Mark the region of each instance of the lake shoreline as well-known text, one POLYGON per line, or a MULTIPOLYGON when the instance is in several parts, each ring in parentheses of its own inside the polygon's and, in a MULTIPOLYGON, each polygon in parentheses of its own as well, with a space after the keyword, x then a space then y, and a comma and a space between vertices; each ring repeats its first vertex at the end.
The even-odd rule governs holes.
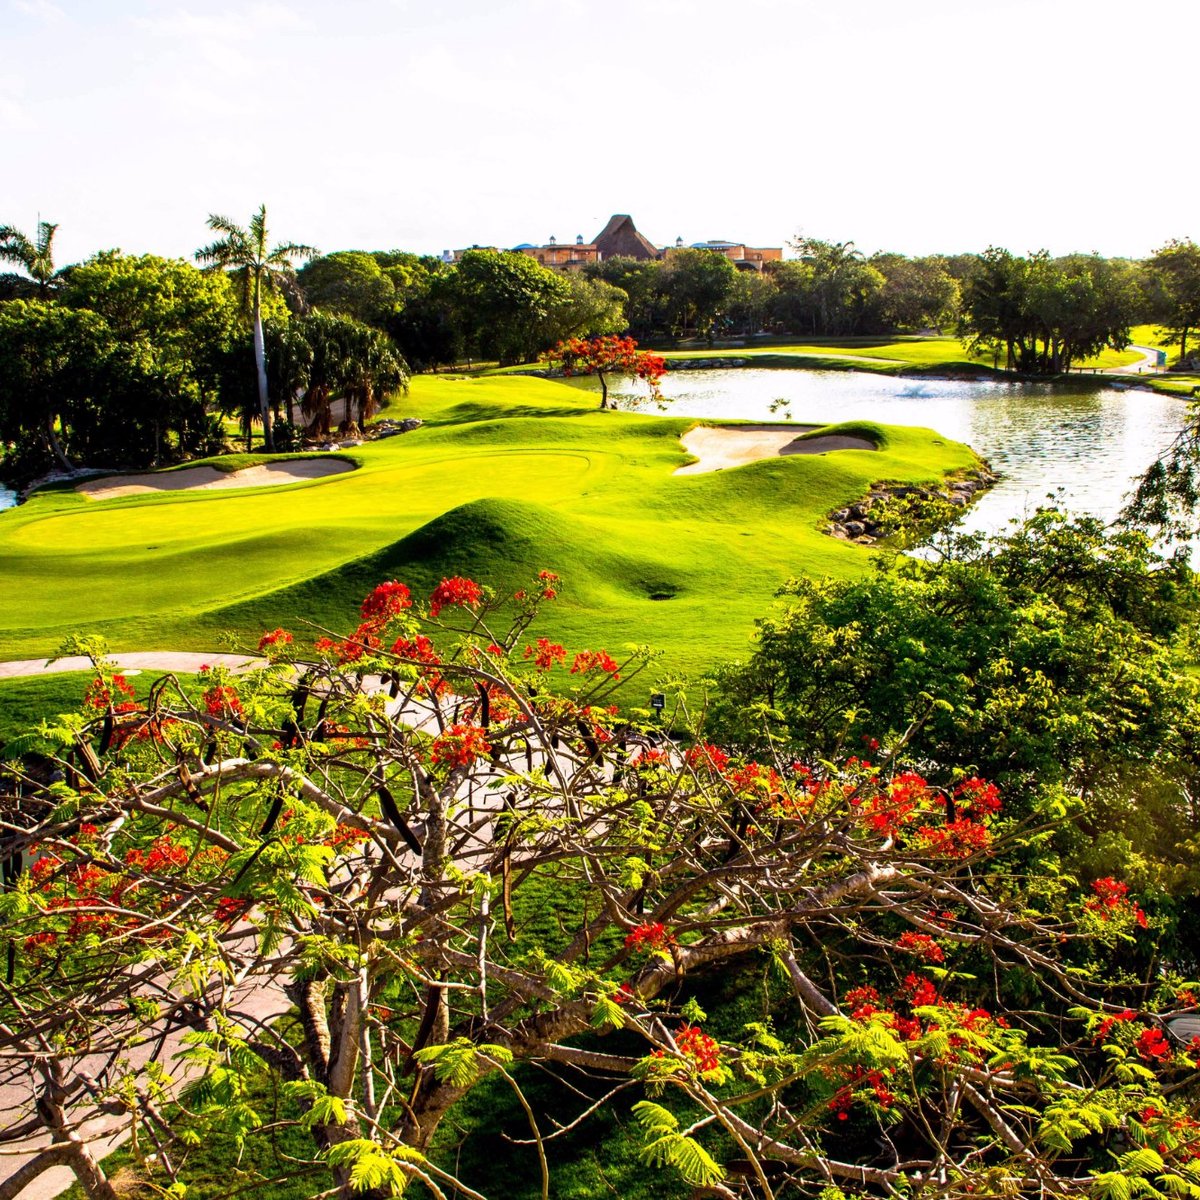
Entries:
MULTIPOLYGON (((864 357, 767 354, 724 357, 677 358, 666 352, 659 355, 666 361, 669 374, 702 370, 741 370, 745 369, 792 370, 811 372, 832 371, 928 381, 980 383, 1046 384, 1070 392, 1105 387, 1161 393, 1149 377, 1102 371, 1086 374, 1082 371, 1050 376, 988 368, 979 364, 964 364, 961 370, 946 366, 924 368, 864 357)), ((486 370, 471 373, 485 376, 497 374, 559 379, 568 377, 560 367, 531 366, 527 368, 507 368, 502 371, 486 370)))

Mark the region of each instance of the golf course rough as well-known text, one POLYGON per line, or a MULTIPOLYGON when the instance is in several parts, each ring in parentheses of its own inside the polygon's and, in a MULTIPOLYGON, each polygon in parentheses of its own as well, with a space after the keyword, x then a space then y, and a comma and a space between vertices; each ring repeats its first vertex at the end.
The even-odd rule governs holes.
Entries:
MULTIPOLYGON (((691 460, 679 438, 698 421, 674 416, 599 411, 591 395, 553 381, 519 377, 419 377, 388 415, 422 417, 421 429, 341 453, 359 468, 326 478, 252 490, 178 491, 98 501, 67 491, 47 492, 0 516, 0 660, 52 654, 70 632, 99 633, 117 650, 212 650, 231 629, 252 645, 263 629, 292 625, 299 639, 309 636, 303 621, 343 632, 353 625, 357 600, 381 579, 403 579, 419 597, 445 576, 464 575, 503 591, 544 568, 561 574, 565 586, 531 633, 549 635, 573 649, 646 644, 662 652, 664 669, 689 673, 746 652, 754 626, 780 584, 795 574, 847 577, 869 570, 869 551, 822 534, 828 511, 858 499, 875 479, 930 483, 977 462, 971 450, 927 429, 857 423, 821 431, 868 439, 876 448, 770 458, 733 469, 693 475, 673 473, 691 460)), ((820 413, 796 413, 797 420, 819 424, 820 413)))

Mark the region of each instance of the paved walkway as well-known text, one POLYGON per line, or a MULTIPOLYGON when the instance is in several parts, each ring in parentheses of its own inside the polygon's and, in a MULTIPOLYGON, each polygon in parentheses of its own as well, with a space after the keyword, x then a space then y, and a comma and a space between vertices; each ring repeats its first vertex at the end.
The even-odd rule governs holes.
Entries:
POLYGON ((1158 351, 1154 348, 1131 344, 1128 349, 1139 352, 1142 356, 1139 361, 1128 365, 1109 369, 1108 373, 1129 374, 1136 374, 1152 373, 1157 369, 1158 351))
MULTIPOLYGON (((243 671, 264 661, 242 654, 164 651, 160 652, 125 652, 111 653, 108 657, 125 671, 153 671, 195 674, 204 666, 223 665, 235 671, 243 671)), ((46 658, 0 662, 0 679, 32 677, 55 673, 92 671, 93 667, 90 659, 85 656, 72 656, 53 659, 46 658)))

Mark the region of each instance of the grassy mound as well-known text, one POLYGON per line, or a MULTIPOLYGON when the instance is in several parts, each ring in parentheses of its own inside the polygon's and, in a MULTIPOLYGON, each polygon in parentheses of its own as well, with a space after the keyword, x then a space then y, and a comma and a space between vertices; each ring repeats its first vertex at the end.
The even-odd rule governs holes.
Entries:
POLYGON ((391 416, 418 416, 426 423, 415 432, 355 448, 358 470, 318 480, 253 490, 161 493, 89 503, 73 493, 51 492, 0 516, 0 659, 52 654, 66 633, 79 630, 104 634, 116 649, 213 649, 225 629, 255 640, 262 628, 308 620, 339 630, 353 624, 358 599, 381 578, 401 578, 419 594, 450 574, 468 575, 495 586, 519 585, 543 567, 564 576, 561 601, 547 609, 539 634, 552 635, 573 650, 619 638, 663 649, 669 667, 690 671, 740 653, 778 585, 793 573, 848 576, 868 569, 868 552, 820 533, 826 512, 860 497, 873 480, 933 481, 974 462, 969 449, 926 430, 862 423, 836 428, 868 437, 879 449, 768 459, 734 470, 675 477, 688 458, 679 439, 696 421, 679 417, 598 411, 591 396, 558 382, 518 377, 462 379, 420 377, 391 416))

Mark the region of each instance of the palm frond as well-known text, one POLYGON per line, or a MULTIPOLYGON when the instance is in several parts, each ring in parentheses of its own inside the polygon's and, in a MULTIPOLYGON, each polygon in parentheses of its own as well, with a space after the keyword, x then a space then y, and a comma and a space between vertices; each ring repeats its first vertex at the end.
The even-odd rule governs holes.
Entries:
POLYGON ((0 261, 7 261, 24 267, 32 274, 31 264, 36 260, 37 255, 36 248, 22 232, 12 226, 1 226, 0 231, 0 261))
POLYGON ((210 214, 207 220, 208 228, 214 232, 223 233, 229 236, 236 236, 244 239, 246 235, 244 230, 229 218, 218 214, 210 214))
POLYGON ((56 231, 59 226, 57 223, 51 223, 39 220, 36 247, 39 257, 50 259, 52 242, 56 231))
POLYGON ((269 266, 292 266, 290 260, 294 258, 310 259, 318 256, 319 252, 315 247, 303 244, 287 242, 273 247, 266 261, 269 266))

